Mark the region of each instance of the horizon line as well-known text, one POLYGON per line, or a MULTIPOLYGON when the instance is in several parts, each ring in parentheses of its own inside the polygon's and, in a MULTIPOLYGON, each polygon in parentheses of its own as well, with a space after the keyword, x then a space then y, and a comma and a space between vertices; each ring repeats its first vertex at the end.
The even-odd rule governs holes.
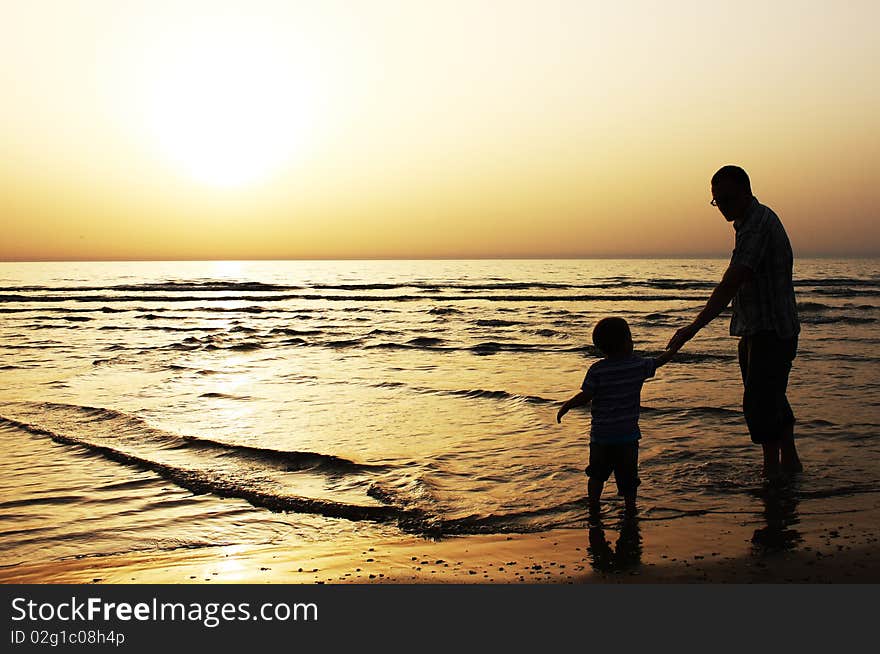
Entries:
MULTIPOLYGON (((594 260, 719 260, 728 259, 730 254, 713 254, 699 254, 677 255, 673 254, 643 255, 607 255, 553 256, 540 255, 530 256, 498 256, 464 257, 449 256, 427 257, 304 257, 278 258, 274 257, 258 258, 176 258, 62 258, 0 259, 0 263, 124 263, 147 262, 245 262, 330 261, 489 261, 594 260)), ((874 259, 880 258, 880 253, 839 254, 835 253, 808 253, 798 256, 794 259, 874 259)))

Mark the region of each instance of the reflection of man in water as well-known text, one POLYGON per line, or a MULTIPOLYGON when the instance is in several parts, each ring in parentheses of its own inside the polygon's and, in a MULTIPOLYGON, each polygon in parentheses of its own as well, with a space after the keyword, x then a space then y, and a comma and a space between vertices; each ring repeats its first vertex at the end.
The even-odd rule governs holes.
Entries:
POLYGON ((752 539, 753 551, 756 555, 770 554, 794 549, 803 539, 799 531, 791 527, 800 523, 797 511, 798 501, 796 488, 788 485, 776 487, 769 487, 762 490, 761 497, 764 504, 763 518, 767 524, 763 527, 755 529, 752 539))
POLYGON ((752 441, 762 445, 764 461, 763 475, 772 480, 782 472, 798 472, 802 469, 794 441, 794 416, 786 395, 787 382, 796 350, 800 330, 792 279, 793 254, 785 229, 776 214, 752 195, 749 177, 743 169, 736 166, 725 166, 716 172, 711 181, 712 203, 735 228, 735 246, 729 266, 704 307, 691 324, 678 330, 669 342, 667 349, 677 351, 732 302, 731 335, 740 337, 738 353, 744 387, 743 410, 752 441))
POLYGON ((621 523, 619 536, 613 551, 610 544, 606 539, 604 530, 600 523, 592 525, 589 529, 589 541, 588 554, 592 567, 599 572, 619 572, 637 568, 641 562, 642 546, 641 536, 637 519, 626 519, 621 523))

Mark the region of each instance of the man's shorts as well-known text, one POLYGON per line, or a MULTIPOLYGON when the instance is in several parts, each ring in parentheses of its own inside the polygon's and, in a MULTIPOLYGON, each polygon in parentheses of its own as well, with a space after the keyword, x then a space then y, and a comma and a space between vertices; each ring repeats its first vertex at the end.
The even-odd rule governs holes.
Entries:
POLYGON ((773 331, 763 331, 752 335, 742 336, 738 348, 738 357, 744 386, 743 401, 743 411, 753 443, 771 442, 780 440, 782 433, 794 424, 795 418, 786 396, 787 385, 792 363, 796 355, 798 340, 797 335, 787 339, 779 338, 773 331))
POLYGON ((590 443, 589 464, 585 472, 591 480, 606 482, 613 471, 619 494, 624 496, 634 494, 640 483, 638 475, 638 441, 622 443, 590 443))

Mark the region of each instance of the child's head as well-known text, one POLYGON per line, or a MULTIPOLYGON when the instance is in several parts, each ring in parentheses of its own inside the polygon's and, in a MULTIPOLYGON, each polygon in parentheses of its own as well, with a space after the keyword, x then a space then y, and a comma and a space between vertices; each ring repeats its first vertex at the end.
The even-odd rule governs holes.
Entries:
POLYGON ((633 348, 632 336, 628 324, 622 317, 608 317, 599 321, 593 331, 592 337, 594 345, 606 356, 616 356, 630 354, 633 348))

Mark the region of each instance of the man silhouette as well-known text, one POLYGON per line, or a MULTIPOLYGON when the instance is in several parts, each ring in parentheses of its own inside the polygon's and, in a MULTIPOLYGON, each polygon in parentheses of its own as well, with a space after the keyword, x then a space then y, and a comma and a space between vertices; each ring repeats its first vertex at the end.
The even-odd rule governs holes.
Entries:
POLYGON ((794 439, 794 416, 786 395, 787 384, 792 362, 795 356, 800 328, 792 279, 793 254, 785 229, 776 214, 753 196, 748 175, 741 167, 728 165, 718 170, 711 180, 712 205, 717 207, 727 221, 732 222, 736 234, 735 245, 729 266, 702 310, 690 324, 678 330, 666 346, 676 352, 732 302, 731 335, 740 337, 738 355, 744 387, 743 410, 752 441, 763 445, 763 476, 775 480, 781 472, 792 473, 802 470, 794 439))

